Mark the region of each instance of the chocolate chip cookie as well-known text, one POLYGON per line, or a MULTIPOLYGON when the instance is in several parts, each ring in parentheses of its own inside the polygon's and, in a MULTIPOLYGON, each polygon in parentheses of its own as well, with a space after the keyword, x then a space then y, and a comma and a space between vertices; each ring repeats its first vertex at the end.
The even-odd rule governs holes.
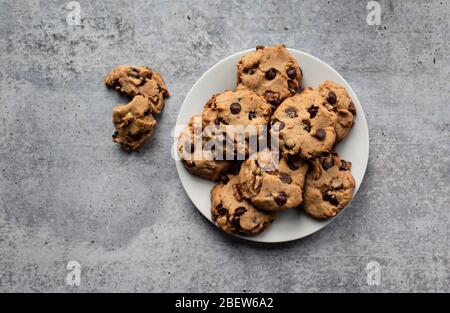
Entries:
POLYGON ((279 148, 284 156, 299 154, 303 159, 309 159, 315 157, 324 152, 329 152, 335 142, 336 138, 335 128, 336 122, 336 114, 328 109, 321 94, 311 88, 307 88, 303 92, 285 100, 276 110, 273 115, 271 120, 272 128, 271 126, 272 137, 279 136, 279 148))
POLYGON ((248 54, 242 57, 237 65, 238 77, 238 85, 247 87, 266 99, 271 104, 275 106, 279 105, 283 100, 295 94, 300 85, 302 75, 302 71, 297 61, 288 51, 284 45, 279 44, 273 47, 266 47, 258 46, 255 51, 248 54))
POLYGON ((233 91, 228 90, 213 96, 205 105, 202 115, 203 121, 205 125, 217 125, 227 135, 226 139, 234 143, 234 149, 248 155, 247 142, 250 136, 257 136, 264 133, 264 129, 259 128, 268 126, 272 110, 271 106, 261 97, 252 91, 244 88, 239 90, 233 91), (229 126, 235 126, 233 133, 229 126))
POLYGON ((208 124, 236 125, 240 125, 245 127, 251 125, 256 126, 268 124, 272 110, 271 106, 262 98, 252 91, 247 89, 243 89, 234 91, 228 90, 213 96, 205 105, 202 116, 204 122, 208 124))
POLYGON ((164 98, 168 97, 169 93, 165 84, 160 74, 150 68, 143 66, 116 66, 105 78, 105 83, 106 85, 126 94, 132 97, 139 95, 141 95, 147 98, 149 103, 152 108, 153 113, 160 114, 164 106, 164 98))
POLYGON ((214 137, 203 137, 202 121, 201 116, 192 116, 187 127, 180 134, 178 141, 178 153, 187 170, 193 174, 208 179, 215 180, 219 180, 227 170, 231 167, 232 163, 229 161, 222 160, 216 160, 216 149, 219 145, 213 145, 209 146, 208 142, 213 141, 214 137))
POLYGON ((355 188, 355 182, 353 177, 350 172, 351 164, 349 161, 342 160, 337 153, 331 153, 330 155, 316 158, 312 162, 312 170, 307 176, 303 196, 303 204, 305 212, 315 218, 322 219, 334 216, 338 213, 349 203, 352 198, 353 192, 355 188))
POLYGON ((112 137, 113 141, 120 144, 124 150, 129 151, 135 150, 142 146, 151 136, 156 126, 157 122, 153 117, 151 108, 146 97, 142 96, 135 96, 131 102, 127 104, 119 105, 113 109, 113 123, 116 130, 112 137))
POLYGON ((229 180, 225 183, 223 182, 216 185, 211 191, 211 210, 212 218, 221 230, 227 233, 241 233, 249 235, 255 235, 260 233, 266 229, 271 224, 274 219, 274 215, 273 214, 257 210, 255 207, 242 196, 239 183, 239 177, 235 175, 229 175, 229 180))
POLYGON ((302 194, 305 180, 305 176, 309 166, 297 156, 291 156, 288 158, 282 157, 278 161, 278 156, 266 149, 242 164, 239 176, 242 193, 244 197, 249 198, 252 203, 258 208, 267 211, 278 211, 298 207, 302 202, 302 194))
POLYGON ((347 136, 353 126, 353 120, 356 113, 356 109, 354 104, 352 100, 348 94, 346 88, 332 81, 327 80, 319 86, 319 91, 326 100, 326 101, 332 109, 337 115, 337 123, 335 127, 337 140, 338 142, 347 136))

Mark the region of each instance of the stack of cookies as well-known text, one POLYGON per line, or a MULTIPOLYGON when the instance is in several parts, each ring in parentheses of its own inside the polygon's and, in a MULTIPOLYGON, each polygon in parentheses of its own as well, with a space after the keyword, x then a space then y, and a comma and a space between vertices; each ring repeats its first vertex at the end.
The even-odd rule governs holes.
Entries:
POLYGON ((276 212, 292 209, 302 209, 313 218, 322 219, 334 216, 350 202, 356 184, 350 172, 351 163, 342 159, 333 150, 336 144, 348 135, 354 123, 355 107, 345 88, 331 81, 326 81, 316 88, 308 87, 301 89, 302 69, 283 44, 272 47, 257 46, 256 50, 242 57, 237 65, 238 83, 235 90, 228 90, 213 96, 205 105, 201 115, 192 117, 187 127, 181 134, 178 141, 178 152, 188 171, 195 175, 218 182, 211 191, 211 217, 222 230, 228 233, 255 235, 263 231, 274 221, 276 212), (247 131, 239 138, 228 132, 229 126, 244 127, 247 131), (251 129, 269 129, 267 135, 251 129), (252 148, 251 141, 256 138, 257 149, 252 148))

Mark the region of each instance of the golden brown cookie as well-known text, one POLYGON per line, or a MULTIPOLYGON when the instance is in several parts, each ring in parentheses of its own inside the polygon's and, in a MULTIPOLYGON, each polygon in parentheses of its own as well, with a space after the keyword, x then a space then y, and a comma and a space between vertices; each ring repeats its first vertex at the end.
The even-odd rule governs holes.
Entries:
POLYGON ((229 180, 225 183, 223 182, 216 185, 211 192, 211 210, 212 218, 216 223, 220 229, 227 233, 241 233, 249 235, 255 235, 260 233, 266 229, 271 224, 274 219, 274 215, 273 214, 257 210, 254 206, 243 197, 240 190, 239 179, 237 175, 229 175, 229 180))
POLYGON ((305 159, 309 159, 330 151, 334 144, 336 139, 335 127, 336 123, 336 114, 328 109, 324 102, 324 98, 315 90, 308 88, 301 93, 287 99, 277 108, 272 117, 271 125, 272 123, 271 131, 274 136, 279 136, 279 148, 283 155, 299 155, 305 159))
POLYGON ((116 130, 112 137, 114 142, 121 144, 122 148, 127 151, 135 150, 142 146, 151 136, 155 128, 157 123, 152 114, 152 110, 147 99, 143 96, 137 96, 128 104, 119 105, 113 109, 113 123, 116 130))
POLYGON ((352 100, 348 94, 346 88, 332 81, 328 80, 319 86, 319 91, 329 105, 332 109, 337 115, 337 123, 335 127, 337 139, 339 141, 346 137, 350 131, 353 126, 354 115, 356 114, 356 109, 354 104, 352 100))
POLYGON ((302 194, 305 180, 305 176, 308 169, 308 164, 295 155, 288 158, 282 157, 278 161, 278 156, 266 149, 242 164, 239 176, 242 193, 248 199, 258 208, 267 211, 278 211, 298 207, 302 202, 302 194))
POLYGON ((209 148, 208 147, 207 142, 214 139, 213 138, 203 137, 202 121, 201 116, 192 116, 187 127, 181 132, 178 141, 178 153, 187 170, 193 174, 208 179, 215 180, 219 180, 224 173, 226 173, 232 164, 230 161, 222 160, 216 160, 215 151, 215 145, 209 148))
POLYGON ((205 126, 214 129, 212 126, 217 127, 215 133, 219 130, 225 135, 226 140, 230 142, 235 152, 239 151, 244 155, 248 154, 248 140, 250 136, 257 136, 265 131, 262 127, 267 128, 272 110, 272 107, 261 97, 252 91, 247 89, 232 91, 228 90, 215 95, 205 104, 202 116, 203 122, 205 126))
POLYGON ((234 91, 228 90, 213 96, 206 104, 202 115, 204 122, 208 124, 212 123, 228 125, 240 125, 244 126, 253 125, 266 125, 269 121, 272 110, 270 105, 262 98, 252 91, 247 89, 242 89, 234 91))
POLYGON ((150 68, 143 66, 126 66, 122 65, 114 68, 105 78, 105 83, 106 85, 126 94, 132 97, 139 95, 141 95, 147 98, 149 103, 152 108, 153 113, 160 114, 164 106, 164 98, 168 97, 169 93, 165 84, 160 74, 150 68))
POLYGON ((254 91, 259 95, 263 97, 271 104, 275 106, 279 105, 283 100, 295 94, 300 85, 302 75, 302 71, 297 61, 288 51, 284 45, 279 44, 272 47, 266 47, 258 46, 255 51, 248 54, 242 57, 237 65, 238 77, 238 86, 243 86, 254 91))
POLYGON ((303 196, 303 205, 305 212, 315 218, 322 219, 334 216, 338 213, 349 203, 352 198, 355 187, 355 182, 353 177, 350 172, 351 164, 349 161, 342 160, 337 153, 331 153, 330 155, 316 158, 312 162, 312 170, 307 176, 303 196))

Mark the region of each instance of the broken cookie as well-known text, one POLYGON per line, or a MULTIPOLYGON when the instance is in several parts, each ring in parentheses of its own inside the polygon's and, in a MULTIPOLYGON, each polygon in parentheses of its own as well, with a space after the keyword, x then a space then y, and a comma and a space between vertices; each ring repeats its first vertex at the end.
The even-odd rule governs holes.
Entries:
POLYGON ((143 96, 136 96, 129 104, 123 105, 119 105, 113 109, 113 123, 116 130, 112 137, 114 142, 121 144, 122 148, 127 151, 132 151, 137 149, 143 145, 151 136, 155 128, 157 123, 152 114, 152 110, 148 103, 148 99, 143 96))
POLYGON ((133 97, 140 95, 144 96, 148 101, 154 114, 160 114, 164 106, 164 99, 170 95, 164 82, 160 74, 146 66, 126 66, 122 65, 114 68, 112 72, 105 77, 105 84, 110 87, 114 88, 119 91, 133 97))

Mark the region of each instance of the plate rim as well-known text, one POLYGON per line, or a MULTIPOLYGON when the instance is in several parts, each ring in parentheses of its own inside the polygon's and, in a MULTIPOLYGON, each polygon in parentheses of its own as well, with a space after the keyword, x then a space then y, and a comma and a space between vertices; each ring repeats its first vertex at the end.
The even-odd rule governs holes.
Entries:
MULTIPOLYGON (((300 53, 322 64, 330 70, 346 83, 352 94, 361 107, 361 112, 358 112, 362 118, 362 122, 364 123, 366 132, 365 137, 365 141, 367 144, 367 157, 363 161, 363 174, 359 186, 354 191, 351 201, 335 216, 325 220, 316 220, 319 222, 323 222, 323 226, 313 231, 306 235, 300 237, 296 236, 282 240, 262 240, 259 238, 252 236, 245 236, 233 233, 225 235, 228 235, 239 238, 249 242, 268 244, 273 244, 290 242, 306 238, 318 232, 324 228, 337 218, 342 215, 343 211, 353 202, 365 178, 370 154, 370 142, 369 129, 363 107, 357 95, 345 78, 327 63, 316 57, 306 52, 297 49, 287 48, 288 52, 300 53)), ((192 86, 186 95, 179 109, 176 121, 175 127, 187 124, 181 121, 181 113, 182 109, 186 104, 187 100, 198 86, 205 76, 206 76, 217 67, 235 57, 241 55, 255 51, 251 48, 237 52, 226 57, 217 62, 205 71, 196 81, 192 86)), ((191 202, 200 213, 211 223, 217 228, 218 227, 214 221, 201 210, 197 206, 192 199, 186 188, 185 183, 181 178, 180 170, 184 167, 181 160, 177 159, 175 160, 178 177, 185 192, 191 202)), ((176 153, 176 145, 177 139, 174 135, 174 153, 176 153)))

